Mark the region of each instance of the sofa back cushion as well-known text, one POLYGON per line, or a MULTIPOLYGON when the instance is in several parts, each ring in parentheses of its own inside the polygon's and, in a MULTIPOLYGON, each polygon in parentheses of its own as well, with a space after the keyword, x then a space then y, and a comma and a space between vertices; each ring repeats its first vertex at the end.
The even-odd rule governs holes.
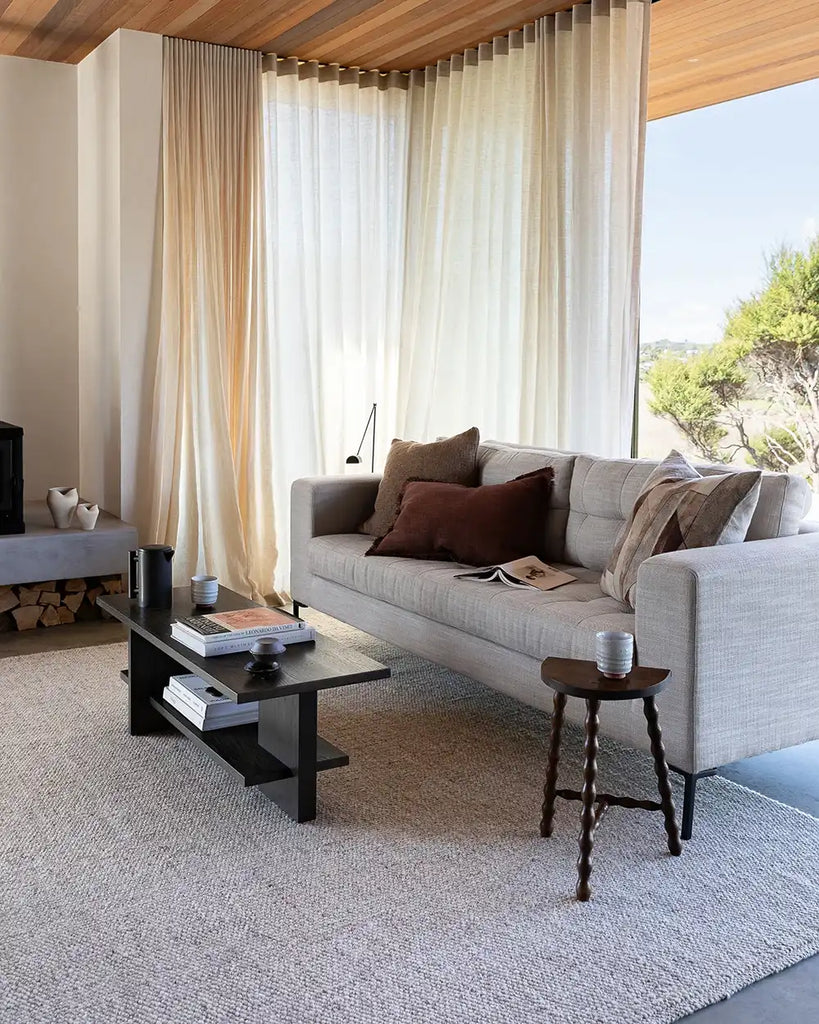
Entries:
MULTIPOLYGON (((647 460, 619 459, 602 459, 584 455, 576 455, 571 480, 565 547, 565 561, 602 571, 608 563, 624 521, 629 518, 635 501, 658 462, 647 460)), ((759 500, 746 536, 747 541, 795 535, 809 506, 810 490, 803 478, 791 475, 765 472, 762 476, 759 500)), ((708 465, 696 465, 697 470, 704 475, 727 472, 732 467, 708 465)))
POLYGON ((555 471, 548 512, 545 517, 543 550, 547 561, 565 562, 565 541, 570 501, 570 492, 575 454, 546 449, 511 445, 500 442, 487 441, 480 444, 478 451, 479 479, 481 484, 496 484, 503 483, 545 467, 550 467, 555 471))

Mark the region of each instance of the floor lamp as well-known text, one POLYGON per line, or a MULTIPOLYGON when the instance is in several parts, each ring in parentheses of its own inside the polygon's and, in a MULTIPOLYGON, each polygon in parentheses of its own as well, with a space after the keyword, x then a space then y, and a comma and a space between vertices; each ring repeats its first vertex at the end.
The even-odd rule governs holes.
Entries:
POLYGON ((346 458, 346 464, 359 464, 363 461, 360 454, 368 431, 372 425, 371 466, 371 472, 374 472, 375 458, 376 424, 376 417, 377 403, 373 403, 363 434, 356 453, 346 458))

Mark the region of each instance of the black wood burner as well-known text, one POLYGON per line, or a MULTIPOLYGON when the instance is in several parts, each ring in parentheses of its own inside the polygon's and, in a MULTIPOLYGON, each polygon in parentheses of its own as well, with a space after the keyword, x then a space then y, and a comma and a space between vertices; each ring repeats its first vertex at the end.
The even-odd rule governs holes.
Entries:
POLYGON ((23 428, 0 421, 0 534, 4 535, 25 533, 23 506, 23 428))

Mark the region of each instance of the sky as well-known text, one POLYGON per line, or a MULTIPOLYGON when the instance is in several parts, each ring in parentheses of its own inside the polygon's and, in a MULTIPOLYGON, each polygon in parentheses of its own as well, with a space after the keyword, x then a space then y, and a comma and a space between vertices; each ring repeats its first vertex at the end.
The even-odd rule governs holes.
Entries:
POLYGON ((819 80, 815 80, 651 122, 647 125, 641 293, 641 341, 645 344, 664 339, 710 344, 720 339, 727 309, 759 288, 765 274, 765 254, 784 244, 801 246, 819 230, 819 80))

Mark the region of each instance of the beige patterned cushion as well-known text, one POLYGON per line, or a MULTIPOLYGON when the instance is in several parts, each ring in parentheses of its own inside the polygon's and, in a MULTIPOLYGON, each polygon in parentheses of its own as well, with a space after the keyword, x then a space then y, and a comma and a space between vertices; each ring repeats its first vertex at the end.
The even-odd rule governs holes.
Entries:
POLYGON ((703 476, 677 451, 673 451, 649 476, 635 503, 631 516, 620 532, 611 558, 601 580, 601 588, 606 594, 635 607, 637 576, 640 565, 651 556, 665 552, 743 542, 759 497, 761 473, 757 471, 703 476))
POLYGON ((374 512, 360 528, 361 532, 380 538, 386 535, 392 528, 398 515, 401 489, 411 479, 475 486, 478 480, 478 448, 480 437, 478 427, 473 427, 458 435, 428 443, 423 443, 394 439, 390 448, 376 498, 374 512))

